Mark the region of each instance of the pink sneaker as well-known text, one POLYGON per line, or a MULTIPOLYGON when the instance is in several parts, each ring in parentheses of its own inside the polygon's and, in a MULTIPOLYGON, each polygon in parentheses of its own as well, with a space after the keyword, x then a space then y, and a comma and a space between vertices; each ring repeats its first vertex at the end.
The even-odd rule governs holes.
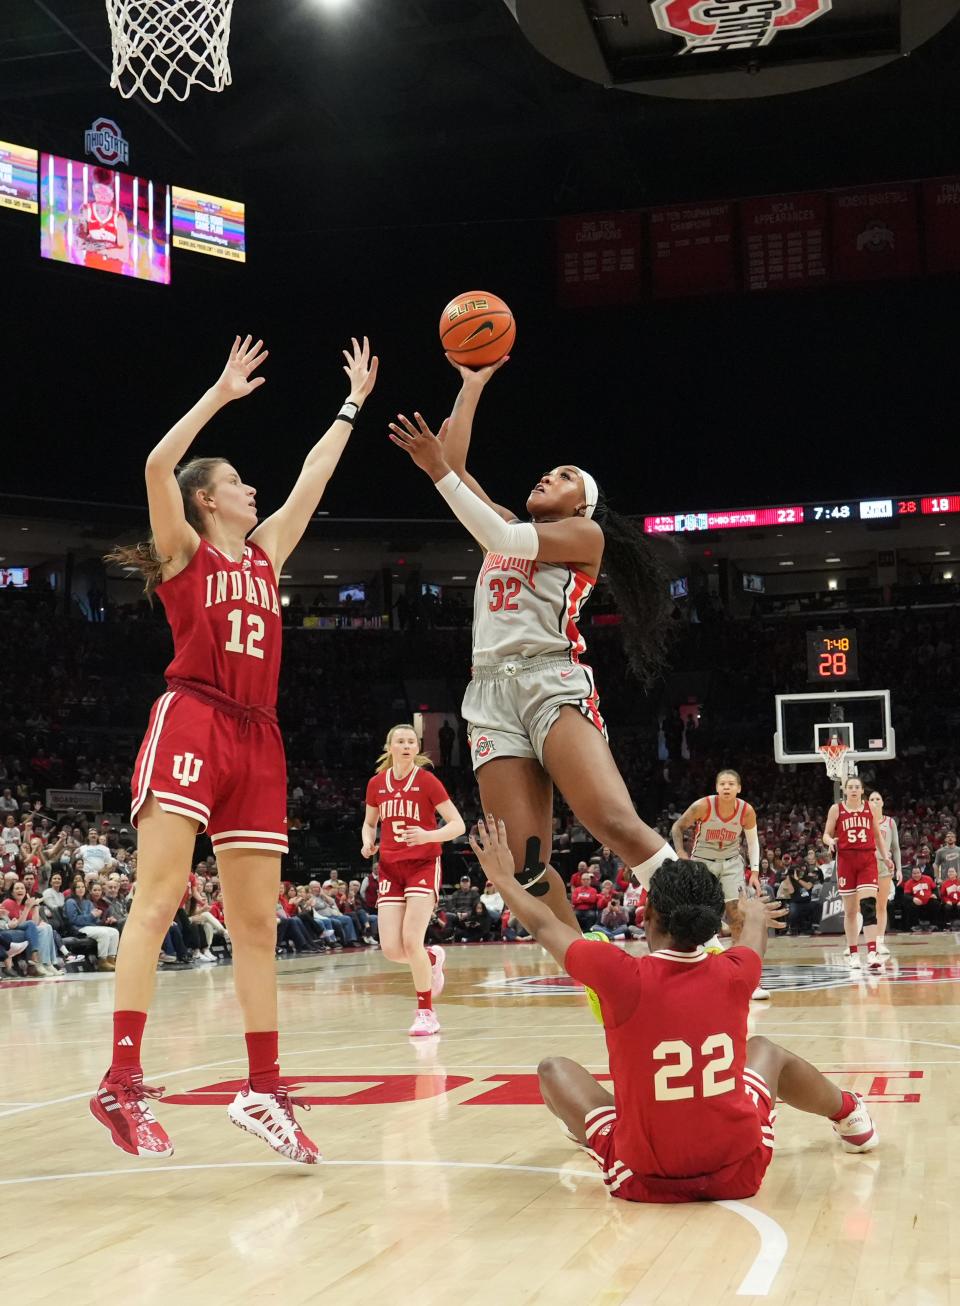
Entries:
POLYGON ((289 1090, 281 1085, 276 1094, 259 1093, 252 1090, 248 1083, 237 1095, 228 1108, 229 1119, 238 1127, 262 1139, 274 1150, 291 1160, 303 1164, 316 1164, 321 1158, 317 1147, 303 1132, 294 1116, 289 1090))
POLYGON ((92 1115, 108 1130, 115 1145, 133 1156, 164 1158, 173 1155, 174 1148, 166 1132, 153 1115, 148 1100, 159 1098, 165 1089, 143 1085, 142 1075, 125 1076, 110 1080, 108 1071, 89 1105, 92 1115))
POLYGON ((432 979, 431 994, 434 999, 442 993, 445 983, 444 967, 445 961, 445 950, 441 947, 432 944, 431 950, 435 958, 432 968, 432 979))
POLYGON ((854 1094, 857 1104, 854 1110, 840 1120, 832 1122, 834 1130, 837 1134, 845 1151, 852 1153, 862 1153, 870 1151, 879 1145, 879 1136, 868 1111, 859 1095, 854 1094))
POLYGON ((434 1011, 430 1009, 418 1009, 412 1025, 408 1031, 409 1037, 426 1037, 439 1034, 441 1027, 434 1011))

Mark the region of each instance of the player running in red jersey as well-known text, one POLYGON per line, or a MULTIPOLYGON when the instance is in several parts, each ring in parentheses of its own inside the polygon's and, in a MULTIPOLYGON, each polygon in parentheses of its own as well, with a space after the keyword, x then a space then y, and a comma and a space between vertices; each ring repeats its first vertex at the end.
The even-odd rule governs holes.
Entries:
POLYGON ((698 860, 657 871, 651 881, 644 923, 651 955, 638 958, 581 937, 518 887, 503 825, 490 816, 471 842, 486 874, 537 939, 574 978, 593 988, 600 997, 614 1091, 612 1095, 581 1065, 560 1056, 539 1063, 541 1095, 570 1138, 590 1153, 600 1166, 609 1193, 625 1200, 662 1203, 748 1198, 758 1191, 773 1153, 777 1099, 831 1120, 845 1150, 860 1153, 876 1148, 879 1138, 866 1108, 856 1095, 840 1089, 810 1064, 763 1037, 747 1038, 750 994, 759 981, 769 926, 782 927, 783 906, 753 899, 740 902, 743 926, 738 947, 710 956, 701 945, 718 929, 724 906, 722 889, 714 874, 698 860))
POLYGON ((877 951, 877 924, 878 858, 892 873, 893 863, 890 859, 877 810, 864 802, 862 781, 856 776, 849 776, 844 783, 844 802, 832 804, 828 812, 822 841, 836 853, 837 882, 844 909, 844 930, 848 947, 847 960, 852 969, 860 969, 858 942, 861 915, 868 951, 868 967, 872 970, 881 970, 883 962, 877 951))
POLYGON ((348 441, 356 414, 373 388, 378 367, 366 340, 344 353, 351 394, 325 435, 312 449, 284 506, 258 526, 255 492, 224 457, 195 459, 176 469, 203 427, 229 402, 249 396, 264 380, 254 375, 268 354, 249 337, 235 342, 221 377, 150 453, 145 468, 152 537, 144 545, 114 551, 109 560, 137 566, 165 608, 173 635, 174 656, 166 672, 168 690, 156 701, 134 771, 132 815, 139 832, 137 886, 117 960, 112 1062, 89 1106, 117 1146, 132 1155, 167 1157, 174 1148, 149 1106, 164 1091, 143 1085, 141 1041, 154 987, 157 955, 187 883, 197 832, 207 830, 215 850, 233 953, 234 986, 243 1015, 249 1061, 248 1081, 228 1109, 229 1119, 291 1160, 316 1163, 317 1148, 298 1126, 279 1076, 275 948, 281 853, 286 851, 286 765, 275 712, 282 634, 277 578, 303 534, 348 441))
POLYGON ((440 995, 444 985, 444 949, 438 946, 424 947, 424 935, 439 898, 441 866, 441 843, 452 841, 465 833, 464 821, 440 780, 424 768, 433 764, 420 750, 420 741, 413 726, 401 723, 389 730, 376 773, 367 784, 361 855, 369 859, 377 853, 377 823, 380 827, 379 887, 377 903, 380 947, 388 960, 409 965, 417 998, 417 1010, 408 1034, 416 1038, 440 1033, 440 1025, 433 1009, 433 998, 440 995), (437 829, 437 814, 445 821, 442 829, 437 829))
POLYGON ((475 593, 472 678, 463 705, 483 807, 504 816, 522 885, 535 895, 542 894, 556 916, 574 927, 577 921, 558 872, 527 855, 535 839, 550 862, 554 783, 582 825, 603 844, 612 848, 645 886, 658 865, 673 857, 673 849, 638 816, 609 746, 592 672, 581 659, 586 647, 578 626, 580 612, 602 569, 618 603, 629 662, 643 684, 658 670, 670 626, 668 579, 641 528, 611 511, 593 476, 574 465, 560 465, 541 477, 526 498, 529 522, 492 501, 465 468, 473 418, 484 385, 498 368, 457 368, 464 382, 452 414, 436 439, 419 413, 414 424, 401 415, 391 427, 392 438, 432 480, 449 507, 486 552, 475 593))

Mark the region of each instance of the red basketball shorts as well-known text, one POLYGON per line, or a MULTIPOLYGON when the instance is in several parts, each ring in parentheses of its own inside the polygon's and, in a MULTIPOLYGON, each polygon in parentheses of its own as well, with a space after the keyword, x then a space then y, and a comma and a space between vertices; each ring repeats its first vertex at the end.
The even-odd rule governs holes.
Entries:
POLYGON ((585 1126, 588 1152, 600 1166, 608 1192, 613 1196, 630 1201, 654 1203, 680 1203, 696 1201, 735 1200, 751 1197, 759 1190, 773 1154, 776 1111, 768 1086, 761 1076, 747 1067, 744 1072, 744 1090, 758 1111, 759 1140, 753 1152, 718 1171, 685 1179, 636 1175, 617 1156, 617 1118, 614 1106, 596 1108, 585 1115, 585 1126))
POLYGON ((441 858, 431 858, 427 860, 401 859, 386 861, 382 856, 379 863, 378 906, 385 903, 404 903, 408 897, 430 896, 438 901, 441 881, 441 858))
POLYGON ((878 865, 875 850, 841 850, 838 855, 837 864, 838 890, 841 896, 853 894, 863 890, 872 889, 875 893, 878 888, 878 865))
POLYGON ((155 702, 133 772, 131 818, 136 827, 139 812, 151 791, 162 810, 194 819, 210 836, 215 852, 246 848, 284 853, 288 850, 286 762, 278 725, 243 721, 183 693, 169 690, 155 702))

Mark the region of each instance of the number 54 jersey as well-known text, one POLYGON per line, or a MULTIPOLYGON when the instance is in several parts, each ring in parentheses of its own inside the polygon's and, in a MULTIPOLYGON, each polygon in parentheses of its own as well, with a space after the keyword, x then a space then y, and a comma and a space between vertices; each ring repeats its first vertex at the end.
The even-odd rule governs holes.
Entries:
POLYGON ((238 849, 286 852, 286 765, 275 709, 282 642, 282 624, 275 575, 269 558, 257 544, 248 544, 239 563, 203 540, 184 570, 156 588, 172 629, 175 655, 165 671, 169 690, 155 702, 132 779, 132 816, 134 823, 151 793, 164 811, 190 818, 209 833, 216 853, 238 849))

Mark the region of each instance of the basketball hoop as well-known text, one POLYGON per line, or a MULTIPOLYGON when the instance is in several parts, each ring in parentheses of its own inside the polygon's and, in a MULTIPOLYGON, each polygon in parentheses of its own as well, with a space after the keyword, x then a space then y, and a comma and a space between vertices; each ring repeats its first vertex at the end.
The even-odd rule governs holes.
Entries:
POLYGON ((845 779, 847 772, 847 762, 846 755, 849 751, 849 746, 834 739, 830 742, 819 746, 818 750, 822 757, 827 771, 828 777, 837 782, 841 782, 845 779))
POLYGON ((228 51, 233 0, 106 0, 113 50, 111 85, 126 99, 139 92, 152 103, 157 103, 167 94, 183 103, 195 85, 218 93, 232 82, 228 51))

